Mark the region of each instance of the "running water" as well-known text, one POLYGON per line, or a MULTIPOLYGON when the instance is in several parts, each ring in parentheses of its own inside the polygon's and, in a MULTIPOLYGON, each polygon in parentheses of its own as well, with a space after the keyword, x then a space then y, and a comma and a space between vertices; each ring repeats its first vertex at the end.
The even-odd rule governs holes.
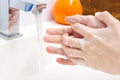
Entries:
POLYGON ((41 14, 42 13, 34 13, 36 19, 36 23, 38 36, 38 40, 40 47, 39 45, 40 51, 40 64, 39 62, 40 66, 39 73, 40 71, 39 75, 40 73, 39 77, 40 75, 40 80, 44 80, 44 56, 43 49, 44 51, 42 44, 43 46, 43 40, 42 27, 41 14))

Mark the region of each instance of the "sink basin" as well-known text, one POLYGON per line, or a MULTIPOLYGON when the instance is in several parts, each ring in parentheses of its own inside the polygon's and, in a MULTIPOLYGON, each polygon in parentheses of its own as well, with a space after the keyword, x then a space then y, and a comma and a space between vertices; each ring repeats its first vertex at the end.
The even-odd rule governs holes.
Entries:
POLYGON ((26 76, 36 74, 34 73, 38 72, 39 56, 38 58, 39 54, 39 50, 37 46, 38 46, 37 43, 36 37, 31 37, 33 38, 26 38, 13 41, 10 42, 0 46, 0 75, 2 79, 0 79, 0 80, 4 79, 2 80, 10 80, 8 79, 14 80, 11 78, 15 78, 16 79, 18 77, 24 77, 26 76))
MULTIPOLYGON (((0 75, 0 80, 41 80, 40 75, 39 69, 40 67, 40 59, 41 51, 38 39, 37 38, 36 28, 34 26, 36 25, 32 25, 21 29, 21 33, 25 34, 24 35, 23 37, 16 39, 7 41, 0 38, 0 75)), ((56 62, 56 58, 61 56, 57 55, 52 55, 48 54, 45 50, 45 47, 51 44, 45 43, 43 43, 44 50, 43 51, 45 56, 46 56, 44 60, 44 80, 120 80, 120 76, 118 75, 112 75, 108 74, 95 70, 82 66, 67 66, 59 64, 56 62)), ((43 35, 45 35, 45 29, 47 29, 49 27, 54 27, 58 26, 59 27, 64 27, 63 25, 59 25, 54 22, 44 22, 43 25, 43 35)), ((53 45, 58 46, 60 45, 55 45, 55 44, 53 45)))

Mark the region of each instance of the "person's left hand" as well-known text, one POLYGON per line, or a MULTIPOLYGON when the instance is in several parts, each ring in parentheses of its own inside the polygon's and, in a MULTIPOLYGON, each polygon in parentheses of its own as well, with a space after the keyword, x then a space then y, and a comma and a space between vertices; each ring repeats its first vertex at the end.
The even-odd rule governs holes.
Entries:
MULTIPOLYGON (((70 28, 72 27, 68 28, 51 28, 46 30, 48 31, 45 31, 49 34, 45 36, 44 37, 44 41, 50 43, 56 43, 61 44, 62 42, 62 35, 66 33, 68 33, 72 36, 75 36, 77 38, 82 38, 82 36, 77 34, 76 32, 72 32, 74 31, 70 28)), ((48 53, 54 54, 65 55, 65 54, 62 48, 59 48, 51 46, 47 46, 46 50, 47 50, 48 53)), ((70 58, 68 59, 59 58, 58 57, 57 62, 62 63, 63 61, 63 64, 68 65, 75 65, 70 59, 72 58, 68 57, 70 58)))

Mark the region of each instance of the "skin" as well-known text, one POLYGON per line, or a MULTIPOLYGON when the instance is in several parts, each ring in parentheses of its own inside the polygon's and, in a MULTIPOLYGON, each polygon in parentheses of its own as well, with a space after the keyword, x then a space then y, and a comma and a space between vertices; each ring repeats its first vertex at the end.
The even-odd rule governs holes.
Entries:
MULTIPOLYGON (((62 44, 62 38, 63 34, 68 33, 70 35, 75 37, 76 38, 82 38, 84 37, 80 35, 82 34, 79 34, 72 30, 71 26, 70 28, 50 28, 46 30, 46 33, 49 34, 45 36, 44 39, 45 42, 54 43, 62 44)), ((73 16, 69 16, 65 18, 66 22, 67 22, 71 25, 75 23, 78 23, 86 25, 89 27, 95 28, 106 27, 106 25, 95 18, 95 16, 89 15, 87 16, 75 15, 73 16), (93 24, 94 21, 96 24, 93 24)), ((54 54, 58 54, 63 55, 65 54, 62 48, 57 48, 53 46, 48 46, 46 49, 49 53, 54 54)), ((58 63, 66 65, 74 65, 76 64, 71 61, 71 57, 67 58, 69 59, 58 58, 57 61, 58 63)), ((67 54, 66 56, 68 57, 67 54)))
MULTIPOLYGON (((82 38, 82 35, 79 34, 73 31, 71 27, 69 28, 50 28, 46 30, 46 33, 49 34, 45 36, 44 39, 46 42, 57 43, 61 43, 61 36, 65 33, 70 33, 68 34, 78 38, 82 38)), ((107 26, 103 23, 99 21, 94 17, 96 16, 89 15, 87 16, 75 15, 73 16, 69 16, 65 18, 66 22, 67 22, 71 25, 75 23, 78 23, 83 24, 89 27, 96 28, 106 27, 107 26)))
POLYGON ((18 22, 19 12, 18 10, 13 8, 9 8, 9 28, 10 28, 16 24, 18 22))
MULTIPOLYGON (((108 73, 115 74, 120 74, 120 38, 120 31, 119 33, 120 27, 120 21, 114 18, 111 14, 106 11, 104 12, 100 12, 96 13, 94 18, 96 18, 103 26, 99 25, 101 26, 101 28, 96 27, 90 27, 90 25, 87 25, 88 21, 83 21, 87 23, 86 24, 82 23, 72 23, 71 28, 73 33, 74 32, 78 34, 83 36, 83 38, 79 38, 75 37, 69 33, 67 32, 63 33, 61 36, 60 44, 62 45, 62 48, 51 47, 47 47, 47 51, 53 53, 60 54, 66 56, 67 59, 62 58, 58 58, 57 61, 58 62, 62 64, 69 65, 74 65, 78 64, 83 65, 90 67, 94 69, 100 70, 108 73), (83 42, 80 41, 84 41, 84 45, 83 42), (96 28, 98 29, 95 29, 96 28)), ((45 36, 44 40, 48 42, 49 42, 49 39, 45 36)), ((55 36, 57 34, 52 34, 53 37, 53 35, 55 36)), ((92 25, 93 26, 95 25, 91 23, 92 25)), ((49 33, 49 30, 46 32, 49 33)), ((49 36, 51 36, 50 34, 49 36)))

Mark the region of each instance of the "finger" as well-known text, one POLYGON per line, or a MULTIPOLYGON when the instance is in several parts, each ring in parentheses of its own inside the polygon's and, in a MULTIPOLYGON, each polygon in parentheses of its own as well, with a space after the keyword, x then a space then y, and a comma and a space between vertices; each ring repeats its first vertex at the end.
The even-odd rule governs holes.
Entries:
POLYGON ((65 21, 70 24, 79 23, 80 23, 87 24, 85 23, 86 19, 86 18, 83 17, 85 16, 79 15, 72 15, 74 16, 69 16, 65 17, 65 21))
POLYGON ((105 24, 96 19, 94 16, 90 15, 86 16, 82 15, 75 15, 71 16, 67 16, 65 19, 67 23, 68 22, 70 24, 78 23, 83 24, 89 26, 87 27, 98 28, 105 27, 105 24))
POLYGON ((47 52, 54 54, 58 54, 63 55, 65 54, 63 50, 60 48, 49 46, 46 48, 47 52))
POLYGON ((88 66, 85 60, 81 58, 73 58, 71 57, 70 59, 73 63, 77 65, 81 65, 88 66))
POLYGON ((103 12, 99 12, 95 13, 95 17, 99 20, 103 22, 108 26, 116 25, 119 21, 110 14, 109 12, 105 11, 103 12))
POLYGON ((62 43, 66 46, 72 47, 75 48, 81 49, 80 40, 79 38, 76 38, 69 36, 67 33, 63 35, 62 38, 62 43))
POLYGON ((77 33, 73 32, 71 28, 50 28, 46 30, 46 33, 50 35, 63 35, 65 33, 69 33, 74 36, 80 38, 82 38, 82 36, 77 33))
POLYGON ((55 35, 61 35, 65 33, 72 33, 72 29, 70 28, 50 28, 46 30, 47 35, 48 34, 55 35))
POLYGON ((83 36, 75 32, 74 31, 73 36, 76 38, 83 38, 83 36))
POLYGON ((62 44, 62 48, 65 53, 66 56, 79 58, 83 58, 84 60, 84 52, 80 51, 82 50, 71 48, 67 47, 63 45, 62 44))
POLYGON ((56 61, 61 64, 64 65, 77 65, 71 61, 72 60, 61 58, 57 58, 57 60, 56 61))
POLYGON ((64 65, 81 65, 88 66, 88 64, 82 59, 73 58, 69 59, 59 58, 58 57, 56 61, 61 64, 64 65))
POLYGON ((77 23, 76 23, 73 25, 72 26, 73 31, 74 31, 80 34, 85 38, 88 39, 88 40, 93 38, 93 35, 92 35, 94 31, 94 29, 81 24, 77 23))
POLYGON ((45 37, 43 38, 45 42, 54 43, 58 43, 62 42, 62 38, 61 35, 45 35, 47 36, 43 36, 45 37))
POLYGON ((89 27, 94 28, 103 28, 107 26, 102 22, 96 19, 95 16, 85 16, 88 17, 88 21, 86 25, 89 27))
MULTIPOLYGON (((59 58, 58 57, 57 62, 61 64, 68 65, 83 64, 81 65, 85 64, 83 60, 84 59, 73 58, 69 56, 66 57, 69 59, 59 58)), ((56 54, 64 55, 65 54, 61 48, 51 47, 52 46, 48 47, 47 46, 47 50, 49 53, 56 54)))

